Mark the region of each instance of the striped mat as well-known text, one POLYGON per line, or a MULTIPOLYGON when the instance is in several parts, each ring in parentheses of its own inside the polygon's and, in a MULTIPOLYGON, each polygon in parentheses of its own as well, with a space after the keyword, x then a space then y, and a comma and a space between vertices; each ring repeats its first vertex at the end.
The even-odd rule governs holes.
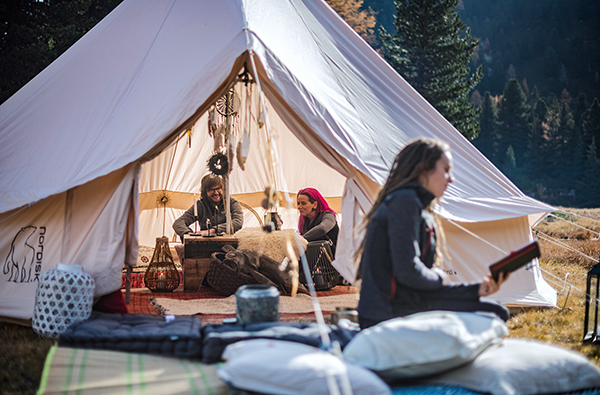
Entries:
POLYGON ((208 365, 183 359, 110 351, 67 348, 55 345, 50 351, 46 360, 38 395, 65 394, 106 394, 117 395, 174 394, 225 395, 230 393, 226 383, 217 376, 217 365, 208 365))

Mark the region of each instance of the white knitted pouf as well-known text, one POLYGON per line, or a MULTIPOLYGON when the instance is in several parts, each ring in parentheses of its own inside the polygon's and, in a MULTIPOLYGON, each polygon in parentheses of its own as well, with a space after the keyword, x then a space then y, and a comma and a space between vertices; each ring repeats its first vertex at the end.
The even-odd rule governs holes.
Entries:
POLYGON ((91 275, 83 272, 83 268, 79 265, 59 263, 56 269, 50 269, 43 274, 40 280, 36 291, 34 312, 32 322, 32 327, 37 334, 44 337, 57 338, 70 324, 84 320, 90 317, 93 303, 95 283, 91 275))

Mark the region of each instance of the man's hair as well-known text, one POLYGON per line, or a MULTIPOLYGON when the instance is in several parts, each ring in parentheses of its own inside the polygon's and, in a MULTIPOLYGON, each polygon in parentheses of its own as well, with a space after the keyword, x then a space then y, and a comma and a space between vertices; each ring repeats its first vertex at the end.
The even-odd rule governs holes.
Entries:
POLYGON ((218 186, 223 188, 223 179, 219 176, 211 174, 207 174, 202 178, 201 183, 201 196, 204 201, 208 203, 208 192, 209 190, 218 186))

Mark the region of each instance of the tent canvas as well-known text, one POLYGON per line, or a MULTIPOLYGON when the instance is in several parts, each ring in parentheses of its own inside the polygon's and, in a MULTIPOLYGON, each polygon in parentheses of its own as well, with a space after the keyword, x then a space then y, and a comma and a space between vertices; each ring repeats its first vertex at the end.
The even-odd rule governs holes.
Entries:
MULTIPOLYGON (((190 206, 203 168, 181 156, 174 173, 164 163, 181 135, 191 127, 195 138, 205 137, 203 113, 232 86, 245 63, 259 82, 266 102, 271 129, 278 137, 279 163, 286 163, 285 173, 275 175, 279 190, 293 192, 320 182, 340 199, 342 224, 335 266, 351 280, 351 258, 358 241, 352 231, 385 179, 395 154, 408 140, 421 136, 437 137, 450 143, 453 150, 456 179, 443 199, 442 216, 474 231, 475 236, 446 225, 446 232, 457 281, 474 281, 486 272, 486 265, 503 254, 479 238, 507 252, 531 239, 530 224, 554 208, 525 196, 413 89, 321 0, 223 0, 218 2, 190 0, 125 0, 93 29, 0 107, 0 256, 4 260, 0 280, 0 316, 31 319, 38 275, 62 262, 79 264, 95 278, 97 296, 119 289, 122 263, 136 264, 139 224, 141 239, 162 235, 162 222, 152 194, 164 190, 185 200, 172 207, 167 227, 180 209, 190 206), (304 164, 293 166, 290 154, 283 146, 314 164, 323 164, 332 170, 309 170, 304 164), (161 224, 159 233, 147 234, 148 224, 161 224)), ((517 272, 495 298, 511 304, 555 305, 556 293, 542 279, 538 270, 517 272)), ((250 157, 262 151, 252 147, 245 172, 233 171, 231 189, 235 196, 256 196, 269 181, 250 157)), ((205 143, 192 141, 192 149, 205 149, 205 143)), ((251 138, 258 146, 261 136, 257 131, 251 138)))

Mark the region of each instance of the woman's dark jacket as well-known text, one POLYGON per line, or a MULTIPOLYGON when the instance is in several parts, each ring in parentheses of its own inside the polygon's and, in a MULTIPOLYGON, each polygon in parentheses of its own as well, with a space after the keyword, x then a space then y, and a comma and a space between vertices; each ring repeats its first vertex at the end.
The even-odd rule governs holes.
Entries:
MULTIPOLYGON (((217 233, 226 233, 226 213, 224 207, 223 198, 218 206, 218 214, 214 204, 207 204, 203 199, 196 201, 198 216, 199 230, 207 230, 207 219, 210 219, 212 228, 217 226, 217 233), (215 225, 215 218, 217 223, 215 225)), ((192 232, 190 226, 195 222, 194 213, 194 206, 192 205, 186 212, 173 223, 173 228, 178 235, 183 239, 183 235, 192 232)), ((231 223, 234 233, 242 228, 244 216, 242 208, 239 202, 231 197, 230 201, 231 223)))
POLYGON ((323 211, 318 213, 312 221, 305 217, 301 234, 307 241, 326 240, 332 241, 331 250, 335 257, 335 252, 339 230, 339 227, 334 213, 330 211, 323 211))
POLYGON ((409 183, 395 190, 389 194, 375 212, 367 227, 365 245, 361 262, 362 283, 358 308, 359 316, 378 322, 427 310, 430 301, 441 299, 459 299, 478 301, 479 284, 465 285, 443 285, 443 280, 440 274, 432 269, 436 258, 436 229, 433 215, 426 209, 435 196, 417 183, 409 183))

